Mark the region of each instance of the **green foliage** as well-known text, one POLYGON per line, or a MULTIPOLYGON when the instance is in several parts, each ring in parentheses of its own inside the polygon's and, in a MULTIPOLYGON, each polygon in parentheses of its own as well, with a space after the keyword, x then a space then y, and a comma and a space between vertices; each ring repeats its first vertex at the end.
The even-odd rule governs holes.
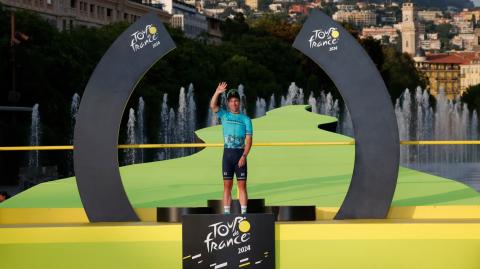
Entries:
POLYGON ((222 23, 220 28, 223 34, 223 39, 226 40, 233 40, 248 32, 249 28, 249 25, 245 22, 245 18, 243 14, 241 13, 236 13, 234 19, 227 18, 224 23, 222 23))
POLYGON ((467 103, 469 107, 470 110, 475 109, 476 111, 480 111, 480 84, 468 87, 461 97, 461 101, 467 103))
POLYGON ((425 87, 426 83, 425 80, 419 72, 417 72, 412 59, 408 54, 403 54, 391 46, 382 46, 379 41, 375 40, 372 38, 369 38, 362 40, 360 42, 371 58, 379 70, 385 82, 390 94, 392 101, 398 98, 405 89, 408 88, 412 90, 418 86, 425 87))
POLYGON ((267 34, 288 42, 293 43, 294 40, 301 28, 300 24, 292 23, 287 22, 287 14, 267 14, 249 23, 251 24, 252 34, 256 34, 257 36, 261 36, 267 34))
POLYGON ((336 3, 330 2, 324 2, 322 5, 322 11, 329 16, 331 16, 338 10, 335 4, 336 3))
POLYGON ((453 36, 450 32, 453 27, 451 24, 441 24, 437 26, 435 30, 438 32, 439 38, 441 41, 443 51, 444 50, 446 50, 451 49, 450 42, 450 40, 453 36))

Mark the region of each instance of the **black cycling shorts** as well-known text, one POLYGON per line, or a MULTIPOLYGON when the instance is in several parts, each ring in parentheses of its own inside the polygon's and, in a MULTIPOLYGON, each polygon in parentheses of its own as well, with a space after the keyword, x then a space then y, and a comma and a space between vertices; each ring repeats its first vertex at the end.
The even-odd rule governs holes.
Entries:
POLYGON ((247 161, 245 161, 245 165, 241 167, 238 166, 238 162, 240 159, 245 149, 239 148, 224 148, 222 166, 222 171, 224 180, 233 180, 233 174, 235 173, 237 180, 247 180, 247 161))

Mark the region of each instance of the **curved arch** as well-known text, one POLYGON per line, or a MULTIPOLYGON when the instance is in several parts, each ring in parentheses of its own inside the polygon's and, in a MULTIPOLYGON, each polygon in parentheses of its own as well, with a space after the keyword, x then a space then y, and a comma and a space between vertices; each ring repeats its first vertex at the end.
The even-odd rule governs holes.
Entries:
POLYGON ((121 119, 129 98, 138 82, 152 65, 169 52, 175 48, 174 42, 155 13, 149 13, 133 24, 119 36, 106 52, 96 67, 88 82, 81 101, 74 132, 74 167, 77 185, 83 205, 90 222, 107 221, 140 221, 128 199, 121 180, 118 161, 118 142, 121 119))
POLYGON ((398 128, 394 111, 385 84, 373 62, 361 46, 344 28, 320 11, 315 9, 311 13, 294 42, 293 46, 306 55, 322 68, 335 84, 343 98, 351 114, 355 137, 355 165, 350 185, 344 201, 335 219, 364 218, 385 218, 392 201, 398 175, 399 163, 399 143, 398 128))
MULTIPOLYGON (((176 47, 158 17, 151 12, 132 25, 112 44, 95 69, 87 85, 81 102, 74 133, 74 165, 77 183, 81 199, 90 222, 105 221, 139 221, 129 201, 122 183, 118 166, 118 135, 122 116, 129 98, 139 80, 152 65, 176 47)), ((366 53, 350 34, 326 15, 314 9, 292 45, 308 56, 318 64, 336 84, 351 113, 356 138, 355 165, 351 183, 345 199, 335 219, 353 218, 385 218, 392 200, 398 174, 399 154, 398 129, 394 112, 384 83, 378 71, 366 53)))

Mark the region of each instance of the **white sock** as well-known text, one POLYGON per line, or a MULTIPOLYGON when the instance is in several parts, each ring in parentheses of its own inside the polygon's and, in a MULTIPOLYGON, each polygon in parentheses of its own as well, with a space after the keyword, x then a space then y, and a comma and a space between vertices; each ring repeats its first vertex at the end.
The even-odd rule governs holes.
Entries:
POLYGON ((230 214, 230 206, 224 206, 224 213, 226 214, 230 214))
POLYGON ((241 214, 243 214, 247 212, 247 206, 245 205, 241 205, 241 214))

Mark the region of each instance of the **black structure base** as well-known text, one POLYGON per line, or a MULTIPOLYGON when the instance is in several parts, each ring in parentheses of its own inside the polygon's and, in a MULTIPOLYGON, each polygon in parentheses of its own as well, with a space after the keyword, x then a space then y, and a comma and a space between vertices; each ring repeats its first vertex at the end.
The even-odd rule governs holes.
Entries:
MULTIPOLYGON (((247 213, 264 213, 265 202, 264 199, 248 199, 247 209, 247 213)), ((207 205, 208 203, 208 207, 212 208, 213 215, 214 214, 224 214, 223 200, 208 200, 207 205)), ((234 214, 238 214, 241 213, 241 207, 239 201, 240 200, 233 200, 232 199, 231 204, 230 212, 234 214)))
POLYGON ((177 223, 182 222, 182 217, 183 215, 192 214, 212 214, 212 208, 208 207, 158 207, 157 210, 157 221, 160 222, 164 222, 177 223))
POLYGON ((275 221, 311 221, 316 220, 316 206, 266 206, 265 209, 265 213, 272 213, 275 217, 275 221))
MULTIPOLYGON (((269 213, 274 215, 275 221, 312 221, 316 220, 316 206, 265 206, 265 199, 249 199, 248 204, 247 213, 269 213)), ((157 207, 157 221, 161 222, 178 223, 182 222, 182 216, 189 214, 224 214, 223 200, 207 200, 208 207, 157 207)), ((231 207, 231 214, 240 214, 241 212, 240 204, 238 200, 232 200, 231 207)))
POLYGON ((245 268, 260 269, 275 269, 275 229, 274 218, 272 214, 250 214, 246 215, 234 214, 201 214, 197 215, 193 214, 184 216, 182 224, 182 256, 177 258, 181 259, 183 269, 245 268))

